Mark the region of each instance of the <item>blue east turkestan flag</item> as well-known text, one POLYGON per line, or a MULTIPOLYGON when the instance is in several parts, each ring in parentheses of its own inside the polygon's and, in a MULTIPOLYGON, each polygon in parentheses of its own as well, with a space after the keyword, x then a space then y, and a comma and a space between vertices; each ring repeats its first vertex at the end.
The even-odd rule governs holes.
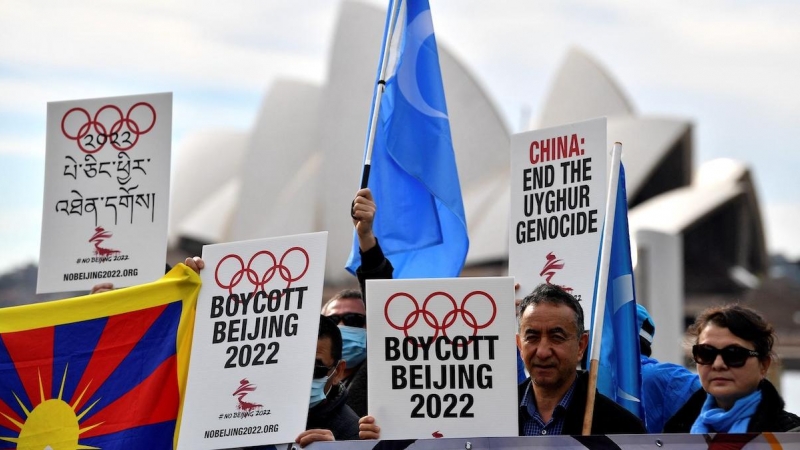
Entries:
POLYGON ((637 323, 637 313, 627 213, 627 204, 624 169, 620 162, 620 169, 615 212, 606 301, 605 314, 598 374, 597 388, 600 393, 612 399, 639 417, 644 422, 645 416, 641 401, 641 367, 637 323))
MULTIPOLYGON (((385 91, 381 101, 373 152, 369 185, 378 208, 373 228, 384 252, 392 262, 395 278, 455 277, 459 275, 465 261, 469 245, 464 211, 442 82, 437 49, 428 0, 405 0, 400 7, 393 37, 384 36, 384 44, 390 37, 392 43, 387 70, 385 91)), ((355 237, 346 268, 353 273, 361 262, 355 237)))

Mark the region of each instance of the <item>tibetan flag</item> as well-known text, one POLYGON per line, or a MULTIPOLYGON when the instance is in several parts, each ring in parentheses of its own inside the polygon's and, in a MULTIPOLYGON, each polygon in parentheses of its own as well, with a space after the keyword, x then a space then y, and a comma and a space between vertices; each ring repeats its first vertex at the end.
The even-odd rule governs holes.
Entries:
POLYGON ((180 263, 157 282, 64 300, 0 309, 0 449, 172 449, 177 435, 180 402, 185 386, 194 317, 200 282, 199 276, 180 263))
MULTIPOLYGON (((371 190, 378 208, 373 227, 383 251, 394 267, 394 278, 423 278, 458 277, 464 264, 469 246, 465 215, 452 140, 430 8, 427 0, 394 0, 390 3, 383 43, 390 42, 384 93, 381 99, 368 186, 371 190), (394 27, 390 27, 391 13, 399 1, 394 27)), ((346 267, 353 274, 361 263, 356 235, 346 267)))
POLYGON ((600 393, 614 400, 644 421, 645 416, 641 401, 641 367, 637 320, 637 314, 627 212, 627 203, 624 168, 620 162, 614 218, 605 306, 604 311, 605 316, 604 321, 598 368, 597 388, 600 393))

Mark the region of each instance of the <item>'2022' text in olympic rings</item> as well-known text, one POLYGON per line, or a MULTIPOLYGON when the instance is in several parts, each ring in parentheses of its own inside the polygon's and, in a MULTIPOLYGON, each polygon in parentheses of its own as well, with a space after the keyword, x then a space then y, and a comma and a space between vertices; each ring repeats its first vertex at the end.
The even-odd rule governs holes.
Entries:
POLYGON ((446 292, 439 291, 428 295, 420 309, 418 301, 411 295, 403 292, 394 293, 386 302, 384 309, 385 320, 393 328, 402 332, 408 337, 408 330, 415 325, 421 316, 427 325, 434 330, 433 339, 438 338, 440 331, 443 336, 447 336, 447 331, 455 322, 459 313, 465 325, 473 329, 473 336, 477 335, 478 330, 486 328, 495 320, 497 309, 494 299, 487 293, 483 291, 474 291, 466 295, 459 306, 454 298, 446 292), (471 297, 481 295, 490 302, 492 312, 491 317, 485 322, 479 325, 473 313, 466 308, 466 304, 471 297), (412 302, 414 309, 405 318, 401 325, 389 318, 389 307, 394 300, 402 297, 408 299, 412 302), (429 301, 438 296, 442 296, 450 300, 453 308, 443 316, 441 324, 438 319, 428 308, 429 301))
POLYGON ((307 251, 300 247, 293 247, 284 252, 279 261, 273 253, 267 250, 263 250, 255 253, 245 266, 243 258, 235 254, 231 254, 227 255, 220 260, 215 270, 215 281, 220 288, 225 289, 232 295, 235 287, 241 283, 245 276, 250 283, 254 285, 253 295, 260 290, 265 290, 266 284, 272 280, 277 273, 287 283, 286 288, 291 287, 291 284, 301 279, 306 273, 309 267, 310 260, 307 251), (284 264, 286 257, 295 252, 299 252, 305 258, 304 267, 297 276, 293 276, 291 269, 284 264), (225 282, 221 281, 219 271, 223 263, 230 259, 236 260, 239 264, 239 268, 231 277, 229 282, 225 282), (271 265, 261 275, 252 268, 254 263, 261 255, 265 255, 271 259, 271 265))
POLYGON ((138 141, 140 136, 151 131, 156 123, 156 112, 154 107, 146 102, 138 102, 129 108, 127 114, 123 115, 122 110, 114 105, 106 105, 97 110, 93 118, 85 108, 76 107, 67 111, 61 119, 61 130, 63 135, 70 140, 75 140, 80 150, 85 153, 90 154, 96 153, 104 147, 106 143, 110 143, 117 151, 127 151, 134 147, 138 141), (149 109, 152 115, 152 120, 148 127, 142 128, 131 116, 136 109, 141 107, 149 109), (67 119, 75 114, 82 114, 86 117, 74 135, 67 131, 67 119), (111 126, 107 128, 108 121, 104 124, 100 116, 104 111, 115 112, 111 126))

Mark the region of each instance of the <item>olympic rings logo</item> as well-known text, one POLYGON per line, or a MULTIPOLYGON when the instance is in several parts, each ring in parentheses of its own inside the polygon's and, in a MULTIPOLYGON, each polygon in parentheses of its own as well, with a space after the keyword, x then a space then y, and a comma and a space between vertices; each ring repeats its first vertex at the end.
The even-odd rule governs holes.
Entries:
POLYGON ((473 291, 466 295, 459 305, 453 296, 445 292, 439 291, 427 296, 421 307, 416 299, 410 294, 403 292, 396 293, 387 300, 384 307, 384 316, 389 326, 404 333, 408 338, 410 329, 415 326, 421 317, 426 325, 434 331, 433 340, 440 335, 447 336, 448 330, 456 323, 457 317, 461 317, 464 329, 472 329, 472 336, 476 336, 479 330, 483 329, 492 324, 496 317, 497 311, 496 303, 492 296, 483 291, 473 291), (478 299, 483 298, 491 308, 491 316, 482 323, 478 323, 475 313, 466 307, 468 301, 473 298, 478 299), (403 304, 399 305, 390 313, 390 307, 395 300, 406 298, 413 308, 401 321, 394 321, 391 316, 397 319, 401 319, 408 309, 409 303, 404 301, 406 308, 402 309, 403 304), (449 300, 449 306, 445 301, 444 305, 434 309, 432 301, 438 298, 449 300), (398 313, 399 308, 403 311, 398 313))
POLYGON ((98 152, 108 143, 118 151, 123 152, 131 149, 137 144, 139 137, 151 131, 156 123, 156 112, 154 107, 146 102, 138 102, 129 108, 125 115, 119 107, 110 104, 102 107, 92 116, 86 109, 79 107, 72 108, 65 113, 61 121, 61 132, 67 139, 76 141, 79 148, 83 153, 92 154, 98 152), (140 122, 147 124, 148 120, 150 125, 144 126, 140 122))
POLYGON ((286 283, 284 288, 290 288, 291 284, 303 278, 309 267, 310 260, 307 251, 300 247, 293 247, 284 252, 278 261, 273 253, 267 250, 263 250, 254 254, 245 265, 243 258, 235 254, 228 254, 219 261, 215 270, 215 281, 220 288, 225 289, 232 295, 235 288, 246 279, 253 287, 253 295, 259 291, 268 291, 267 286, 273 279, 277 280, 276 275, 286 283), (224 264, 229 260, 234 263, 234 270, 230 271, 230 264, 224 264), (302 270, 291 270, 302 267, 302 270), (230 276, 223 276, 232 273, 230 276))

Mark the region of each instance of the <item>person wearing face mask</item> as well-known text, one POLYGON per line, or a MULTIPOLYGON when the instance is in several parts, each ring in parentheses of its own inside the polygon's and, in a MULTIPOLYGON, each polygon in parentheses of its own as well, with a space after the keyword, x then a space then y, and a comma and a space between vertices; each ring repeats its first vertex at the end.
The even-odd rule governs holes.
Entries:
POLYGON ((358 439, 358 422, 359 418, 347 404, 348 392, 347 387, 341 382, 345 368, 345 363, 342 356, 342 338, 339 329, 333 321, 325 316, 321 316, 320 320, 313 378, 309 401, 309 409, 306 430, 298 436, 295 442, 303 447, 317 441, 350 440, 358 439))
POLYGON ((800 426, 800 417, 784 410, 785 403, 773 385, 765 377, 774 355, 772 351, 775 335, 773 327, 754 310, 738 305, 709 308, 699 315, 691 330, 696 339, 692 352, 698 371, 703 389, 695 393, 665 425, 664 433, 734 433, 757 432, 785 432, 800 426))
MULTIPOLYGON (((318 441, 359 440, 358 417, 347 404, 348 390, 341 382, 345 367, 342 355, 342 338, 339 329, 331 319, 321 315, 320 319, 313 377, 309 398, 309 406, 306 429, 294 440, 301 448, 318 441)), ((237 450, 274 450, 275 446, 255 446, 237 450)))
POLYGON ((353 289, 347 289, 337 293, 322 306, 322 315, 327 317, 337 324, 342 335, 343 346, 342 351, 342 357, 346 364, 342 381, 349 391, 348 404, 359 417, 365 415, 367 410, 366 317, 365 305, 362 299, 361 291, 353 289))

